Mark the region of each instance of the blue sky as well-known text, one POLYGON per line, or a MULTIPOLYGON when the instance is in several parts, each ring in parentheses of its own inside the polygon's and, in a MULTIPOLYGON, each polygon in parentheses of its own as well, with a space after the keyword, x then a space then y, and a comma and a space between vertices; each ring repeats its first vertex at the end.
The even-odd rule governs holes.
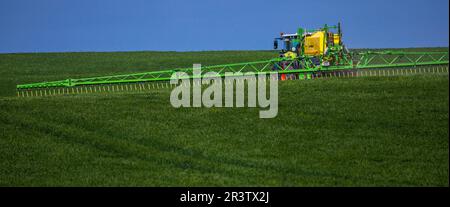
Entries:
POLYGON ((350 48, 422 47, 449 46, 449 25, 448 0, 375 0, 370 1, 358 0, 317 0, 311 1, 293 0, 274 1, 240 0, 196 0, 192 1, 182 0, 163 0, 157 1, 143 0, 0 0, 0 53, 23 52, 99 51, 124 51, 147 50, 182 51, 213 50, 267 50, 272 48, 272 40, 282 32, 295 32, 297 27, 314 28, 319 27, 326 23, 331 24, 342 22, 345 43, 350 48))

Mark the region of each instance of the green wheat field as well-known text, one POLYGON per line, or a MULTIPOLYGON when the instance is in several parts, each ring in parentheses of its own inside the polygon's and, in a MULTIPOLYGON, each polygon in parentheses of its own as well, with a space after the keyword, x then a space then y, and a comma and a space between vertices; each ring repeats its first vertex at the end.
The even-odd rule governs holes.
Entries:
MULTIPOLYGON (((90 94, 20 98, 16 97, 16 84, 84 77, 187 67, 195 63, 207 65, 270 59, 276 56, 275 51, 207 51, 203 52, 137 52, 0 54, 0 186, 448 186, 449 180, 449 116, 449 74, 421 74, 405 76, 302 80, 282 81, 279 86, 279 104, 278 117, 271 119, 259 119, 259 108, 173 108, 170 103, 170 89, 160 89, 147 92, 114 94, 90 94)), ((434 50, 448 50, 448 48, 434 48, 434 50)))

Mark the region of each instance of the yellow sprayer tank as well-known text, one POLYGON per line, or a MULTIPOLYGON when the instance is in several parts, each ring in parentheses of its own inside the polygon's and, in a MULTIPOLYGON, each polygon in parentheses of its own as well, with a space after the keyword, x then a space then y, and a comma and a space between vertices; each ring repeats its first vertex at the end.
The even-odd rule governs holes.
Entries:
POLYGON ((339 34, 334 34, 333 37, 333 42, 336 46, 337 45, 340 43, 340 38, 339 34))
POLYGON ((319 31, 305 37, 304 51, 306 55, 310 55, 314 56, 316 55, 320 55, 324 54, 325 48, 326 47, 324 39, 325 39, 325 32, 323 31, 319 31))

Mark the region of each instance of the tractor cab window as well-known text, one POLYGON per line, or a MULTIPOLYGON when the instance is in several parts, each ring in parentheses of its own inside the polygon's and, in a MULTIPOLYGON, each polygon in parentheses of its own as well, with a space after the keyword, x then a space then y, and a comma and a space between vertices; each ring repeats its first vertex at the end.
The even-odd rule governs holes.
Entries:
POLYGON ((290 51, 291 49, 291 40, 289 39, 285 39, 284 42, 284 50, 286 51, 290 51))

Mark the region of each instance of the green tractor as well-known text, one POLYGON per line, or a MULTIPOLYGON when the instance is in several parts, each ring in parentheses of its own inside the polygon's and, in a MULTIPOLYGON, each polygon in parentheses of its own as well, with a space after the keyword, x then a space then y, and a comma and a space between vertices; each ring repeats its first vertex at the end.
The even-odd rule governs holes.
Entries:
MULTIPOLYGON (((325 24, 323 28, 312 30, 308 30, 301 28, 297 29, 297 33, 291 34, 281 33, 279 37, 274 39, 274 49, 278 49, 279 43, 281 41, 283 45, 280 51, 279 56, 282 58, 288 59, 290 61, 282 61, 274 66, 274 70, 286 70, 310 68, 319 68, 333 66, 347 65, 352 64, 352 56, 345 46, 342 41, 342 32, 340 24, 339 22, 337 26, 329 26, 325 24), (287 63, 294 60, 295 64, 289 64, 289 67, 286 67, 287 63)), ((309 78, 324 75, 320 72, 314 73, 306 73, 306 77, 299 77, 298 74, 282 74, 280 77, 281 80, 297 78, 309 78)))

